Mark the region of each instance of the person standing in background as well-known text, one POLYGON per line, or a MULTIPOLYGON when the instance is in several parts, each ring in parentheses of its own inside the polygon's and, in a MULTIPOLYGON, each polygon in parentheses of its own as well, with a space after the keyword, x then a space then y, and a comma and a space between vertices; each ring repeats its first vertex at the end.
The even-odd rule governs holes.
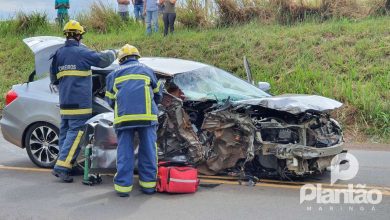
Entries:
POLYGON ((134 13, 136 21, 142 20, 140 21, 144 22, 144 18, 143 14, 144 8, 144 1, 142 0, 132 0, 132 2, 134 6, 134 13))
POLYGON ((174 30, 174 23, 176 19, 176 13, 175 8, 176 0, 159 0, 160 4, 164 6, 163 9, 163 13, 164 31, 164 36, 167 36, 168 34, 168 28, 170 29, 170 33, 173 34, 174 30))
POLYGON ((159 0, 144 0, 144 11, 143 13, 145 17, 146 15, 146 23, 147 27, 146 32, 149 36, 152 32, 152 24, 154 27, 154 32, 158 32, 158 6, 159 0))
POLYGON ((55 0, 55 8, 57 11, 57 21, 60 27, 63 27, 64 23, 68 21, 69 19, 68 10, 70 7, 69 0, 55 0))
POLYGON ((129 8, 130 0, 117 0, 118 4, 118 12, 121 17, 123 21, 128 21, 129 17, 129 8))

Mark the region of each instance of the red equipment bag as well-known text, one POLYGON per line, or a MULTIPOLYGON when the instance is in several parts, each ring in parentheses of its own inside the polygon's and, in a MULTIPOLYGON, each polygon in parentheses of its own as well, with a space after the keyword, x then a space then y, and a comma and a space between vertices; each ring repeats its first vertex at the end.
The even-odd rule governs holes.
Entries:
POLYGON ((174 166, 167 162, 160 162, 158 167, 157 190, 158 192, 179 193, 192 193, 196 192, 199 184, 198 173, 197 169, 193 167, 188 165, 180 166, 174 166))

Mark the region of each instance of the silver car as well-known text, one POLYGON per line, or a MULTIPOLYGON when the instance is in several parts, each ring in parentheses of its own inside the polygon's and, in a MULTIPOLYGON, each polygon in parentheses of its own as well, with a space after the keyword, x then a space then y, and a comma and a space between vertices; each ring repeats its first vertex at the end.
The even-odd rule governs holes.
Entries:
MULTIPOLYGON (((140 62, 152 68, 165 86, 166 92, 160 108, 158 139, 160 150, 166 151, 165 157, 178 156, 179 151, 192 162, 201 163, 200 170, 208 174, 216 174, 226 170, 232 170, 238 164, 251 160, 258 169, 267 172, 276 172, 280 175, 292 174, 301 176, 323 171, 330 163, 331 158, 343 151, 343 138, 341 126, 328 115, 330 111, 340 107, 342 103, 324 97, 312 95, 290 95, 272 96, 263 90, 269 89, 266 83, 261 83, 262 89, 236 77, 225 71, 212 66, 192 61, 169 58, 141 58, 140 62), (171 156, 168 152, 175 152, 171 156)), ((23 40, 35 54, 35 68, 30 79, 35 75, 40 79, 32 82, 16 85, 7 93, 5 106, 0 124, 4 138, 15 145, 26 149, 31 160, 40 167, 53 167, 59 152, 58 139, 60 119, 58 94, 49 88, 49 80, 46 76, 49 70, 51 54, 64 44, 64 39, 55 37, 34 37, 23 40)), ((105 76, 119 65, 115 63, 106 69, 93 68, 93 90, 94 96, 93 111, 94 115, 113 111, 104 101, 105 76)))

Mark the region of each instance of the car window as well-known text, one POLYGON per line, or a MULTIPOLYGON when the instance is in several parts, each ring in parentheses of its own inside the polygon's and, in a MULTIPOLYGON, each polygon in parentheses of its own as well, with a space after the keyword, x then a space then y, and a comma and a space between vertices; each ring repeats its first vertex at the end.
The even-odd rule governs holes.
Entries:
POLYGON ((236 101, 249 99, 267 97, 270 95, 241 79, 223 70, 210 66, 206 66, 206 67, 175 75, 174 82, 184 93, 187 99, 193 100, 208 99, 214 99, 218 101, 223 101, 229 98, 233 101, 236 101))

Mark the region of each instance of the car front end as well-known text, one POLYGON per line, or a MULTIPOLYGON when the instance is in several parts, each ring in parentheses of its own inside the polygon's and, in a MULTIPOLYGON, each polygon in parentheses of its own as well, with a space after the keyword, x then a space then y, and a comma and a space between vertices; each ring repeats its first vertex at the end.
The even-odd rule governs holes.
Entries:
POLYGON ((167 87, 177 87, 185 98, 167 96, 168 100, 162 109, 169 116, 161 121, 160 140, 160 146, 168 152, 177 150, 174 145, 181 143, 188 149, 187 156, 191 161, 199 163, 200 172, 211 175, 225 173, 233 175, 244 168, 253 176, 269 176, 274 175, 288 178, 292 176, 305 176, 324 172, 330 165, 332 158, 343 151, 343 136, 342 129, 338 122, 330 117, 330 111, 341 107, 342 103, 325 97, 313 95, 290 95, 272 96, 262 91, 256 87, 219 69, 210 66, 185 73, 176 75, 165 83, 167 87), (180 118, 188 118, 188 122, 181 122, 180 118), (181 113, 176 109, 181 107, 185 113, 181 113), (186 124, 192 124, 184 128, 179 128, 186 124))

